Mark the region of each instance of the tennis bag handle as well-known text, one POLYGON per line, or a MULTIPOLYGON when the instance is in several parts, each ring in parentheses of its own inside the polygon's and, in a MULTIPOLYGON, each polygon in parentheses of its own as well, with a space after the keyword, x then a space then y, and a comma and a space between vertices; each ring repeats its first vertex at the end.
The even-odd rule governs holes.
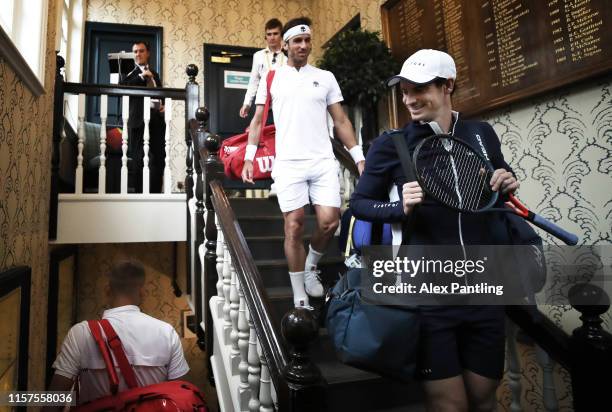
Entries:
POLYGON ((264 127, 266 126, 269 110, 271 103, 271 92, 270 92, 273 79, 275 75, 275 71, 273 70, 268 71, 266 79, 267 93, 263 116, 262 121, 260 132, 260 140, 263 133, 264 127))

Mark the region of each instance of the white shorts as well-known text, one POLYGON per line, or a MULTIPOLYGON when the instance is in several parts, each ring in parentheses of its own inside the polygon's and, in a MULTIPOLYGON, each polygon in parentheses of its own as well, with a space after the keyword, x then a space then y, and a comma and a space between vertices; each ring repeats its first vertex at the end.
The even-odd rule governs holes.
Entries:
POLYGON ((340 207, 341 203, 340 191, 339 172, 338 166, 334 158, 326 159, 302 160, 275 160, 272 175, 281 212, 289 212, 300 208, 310 203, 323 206, 340 207))

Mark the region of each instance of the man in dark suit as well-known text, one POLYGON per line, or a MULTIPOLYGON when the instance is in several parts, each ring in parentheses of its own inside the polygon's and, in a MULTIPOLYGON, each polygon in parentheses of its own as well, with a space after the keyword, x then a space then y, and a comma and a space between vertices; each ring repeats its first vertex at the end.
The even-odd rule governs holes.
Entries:
MULTIPOLYGON (((161 193, 163 173, 165 162, 165 127, 163 102, 152 98, 150 109, 151 113, 149 127, 150 134, 149 147, 150 193, 161 193)), ((135 192, 138 193, 142 192, 142 173, 144 162, 144 136, 143 97, 130 97, 130 102, 128 126, 128 155, 132 160, 131 174, 135 192)), ((134 54, 135 68, 119 83, 123 85, 159 88, 163 85, 158 74, 149 67, 150 45, 146 42, 140 41, 133 44, 132 50, 134 54)))

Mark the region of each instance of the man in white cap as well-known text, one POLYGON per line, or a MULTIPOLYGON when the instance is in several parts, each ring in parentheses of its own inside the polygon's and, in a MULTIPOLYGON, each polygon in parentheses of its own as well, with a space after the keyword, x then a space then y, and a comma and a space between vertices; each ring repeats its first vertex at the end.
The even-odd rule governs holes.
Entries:
MULTIPOLYGON (((427 400, 427 410, 446 411, 494 411, 496 404, 495 392, 503 373, 505 341, 503 306, 429 306, 420 308, 421 332, 419 337, 418 376, 423 382, 427 400)), ((417 181, 407 182, 392 138, 386 134, 374 140, 366 161, 366 167, 351 199, 351 210, 357 218, 375 222, 398 223, 403 226, 401 243, 405 245, 474 245, 503 244, 506 239, 500 227, 497 214, 462 215, 425 196, 417 181), (408 232, 406 223, 410 215, 413 223, 408 232)), ((452 110, 451 95, 456 87, 456 68, 452 57, 441 51, 427 49, 417 51, 406 60, 399 74, 388 80, 390 87, 399 83, 405 105, 413 119, 403 129, 407 146, 410 151, 423 139, 434 134, 449 134, 466 141, 483 152, 496 169, 490 182, 493 190, 505 193, 516 191, 518 183, 502 155, 500 142, 492 127, 484 122, 461 120, 457 112, 452 110)))
MULTIPOLYGON (((336 137, 348 148, 361 173, 364 166, 363 152, 357 144, 352 126, 340 104, 343 99, 338 83, 332 73, 308 65, 308 57, 311 51, 311 22, 309 18, 301 17, 289 21, 283 28, 284 49, 288 57, 287 65, 277 68, 270 90, 271 100, 276 127, 276 157, 272 172, 280 208, 285 220, 285 236, 284 247, 288 265, 295 306, 310 308, 308 297, 323 297, 324 290, 318 275, 317 265, 339 224, 341 200, 337 165, 330 140, 327 124, 327 112, 332 116, 336 137), (304 206, 310 203, 314 205, 317 222, 307 254, 303 246, 304 218, 304 206)), ((242 177, 245 182, 253 182, 253 161, 257 147, 264 105, 267 97, 266 83, 261 81, 256 98, 257 109, 250 125, 250 131, 242 177)))

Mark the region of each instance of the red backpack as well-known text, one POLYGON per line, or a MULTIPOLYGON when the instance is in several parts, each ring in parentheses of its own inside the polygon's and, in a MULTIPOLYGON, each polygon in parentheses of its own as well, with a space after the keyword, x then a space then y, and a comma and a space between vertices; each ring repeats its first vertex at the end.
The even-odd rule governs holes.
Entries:
MULTIPOLYGON (((262 121, 262 126, 258 146, 253 163, 253 180, 270 179, 275 156, 275 125, 266 125, 269 109, 271 97, 270 92, 270 88, 274 77, 275 71, 269 71, 266 79, 267 85, 267 96, 262 121)), ((244 158, 248 141, 248 128, 244 133, 227 138, 222 143, 219 156, 224 165, 224 170, 227 177, 234 179, 241 179, 241 175, 244 164, 244 158)))
POLYGON ((78 406, 72 410, 79 412, 117 412, 121 411, 140 412, 160 412, 167 411, 180 412, 184 411, 197 412, 206 412, 207 410, 203 395, 193 384, 185 381, 170 381, 139 387, 137 382, 135 373, 127 358, 119 338, 107 319, 99 320, 89 320, 88 325, 97 343, 105 363, 109 379, 111 394, 78 406), (109 345, 129 389, 118 393, 119 380, 108 347, 109 345), (107 340, 103 339, 100 330, 101 326, 104 330, 107 340))

